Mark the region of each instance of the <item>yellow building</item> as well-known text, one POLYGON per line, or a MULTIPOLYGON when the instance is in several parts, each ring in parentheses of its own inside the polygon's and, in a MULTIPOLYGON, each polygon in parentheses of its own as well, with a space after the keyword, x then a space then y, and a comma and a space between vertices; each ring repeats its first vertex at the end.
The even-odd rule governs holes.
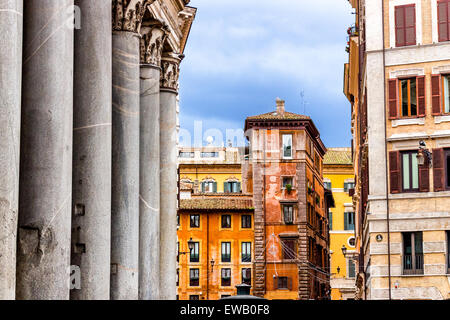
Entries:
POLYGON ((346 300, 355 298, 355 277, 356 273, 354 260, 355 246, 355 215, 352 200, 351 193, 354 189, 354 174, 352 162, 351 148, 329 148, 324 160, 324 184, 327 189, 332 190, 335 202, 335 208, 330 209, 329 216, 330 229, 331 281, 331 296, 332 300, 346 300), (345 256, 342 249, 344 245, 346 249, 345 256))
MULTIPOLYGON (((241 163, 238 148, 226 147, 215 147, 210 146, 206 147, 198 148, 183 147, 179 149, 179 178, 182 183, 189 183, 193 184, 195 193, 241 193, 241 163)), ((180 197, 183 198, 183 192, 180 197)))

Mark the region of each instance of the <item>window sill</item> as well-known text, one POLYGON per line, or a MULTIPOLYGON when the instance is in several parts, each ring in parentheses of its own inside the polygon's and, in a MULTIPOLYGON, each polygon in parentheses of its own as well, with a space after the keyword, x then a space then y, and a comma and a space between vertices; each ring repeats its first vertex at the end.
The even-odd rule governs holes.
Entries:
POLYGON ((419 118, 412 118, 396 119, 392 120, 392 127, 394 128, 399 126, 414 125, 425 125, 425 118, 421 117, 419 118))
POLYGON ((450 122, 450 114, 442 114, 444 115, 435 116, 434 119, 435 124, 437 124, 445 122, 450 122))

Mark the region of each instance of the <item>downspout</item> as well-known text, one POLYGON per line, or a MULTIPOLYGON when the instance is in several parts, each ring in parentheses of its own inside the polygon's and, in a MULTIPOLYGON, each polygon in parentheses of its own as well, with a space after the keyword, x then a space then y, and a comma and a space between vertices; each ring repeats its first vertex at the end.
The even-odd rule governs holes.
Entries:
POLYGON ((209 301, 209 262, 209 241, 209 213, 208 211, 206 212, 207 218, 207 244, 206 242, 207 250, 207 259, 206 263, 207 279, 207 301, 209 301))
MULTIPOLYGON (((266 236, 267 238, 266 225, 266 139, 267 129, 265 129, 263 133, 264 133, 264 137, 263 144, 264 142, 263 151, 264 152, 263 159, 263 166, 264 164, 263 171, 263 206, 264 226, 264 240, 267 244, 266 236)), ((266 276, 267 264, 267 250, 264 250, 264 259, 265 267, 264 276, 265 282, 264 293, 266 293, 266 284, 267 280, 266 276)))
POLYGON ((386 180, 385 184, 386 190, 386 215, 387 229, 388 251, 388 268, 389 290, 389 300, 392 300, 392 288, 391 281, 392 283, 391 274, 391 254, 390 250, 391 245, 390 232, 390 217, 389 194, 389 190, 388 167, 388 154, 387 131, 387 119, 386 115, 387 111, 386 96, 386 60, 385 37, 385 6, 384 8, 385 1, 381 0, 382 4, 382 26, 383 64, 383 85, 384 107, 385 105, 384 111, 385 143, 385 164, 386 180))

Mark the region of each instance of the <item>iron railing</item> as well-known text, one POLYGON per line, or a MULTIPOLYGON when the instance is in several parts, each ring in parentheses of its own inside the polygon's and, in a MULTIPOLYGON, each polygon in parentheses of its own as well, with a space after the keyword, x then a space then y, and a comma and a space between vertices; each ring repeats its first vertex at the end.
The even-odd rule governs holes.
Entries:
POLYGON ((424 274, 423 261, 423 254, 417 254, 413 255, 409 254, 405 254, 403 260, 403 273, 406 275, 424 274))

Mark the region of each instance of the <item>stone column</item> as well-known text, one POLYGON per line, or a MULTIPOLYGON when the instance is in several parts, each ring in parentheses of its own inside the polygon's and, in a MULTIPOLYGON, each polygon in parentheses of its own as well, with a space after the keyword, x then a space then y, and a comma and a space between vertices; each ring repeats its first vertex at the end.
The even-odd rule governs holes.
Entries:
POLYGON ((74 113, 73 185, 72 214, 72 265, 80 267, 81 289, 75 288, 71 291, 71 299, 93 300, 94 299, 109 300, 110 296, 111 207, 111 150, 112 94, 111 90, 112 64, 111 0, 75 0, 75 4, 79 7, 81 14, 81 29, 75 31, 74 113))
POLYGON ((23 0, 0 0, 0 47, 0 154, 0 284, 0 300, 15 299, 16 275, 16 238, 18 207, 19 185, 20 118, 21 102, 22 56, 23 0))
POLYGON ((111 254, 111 299, 118 300, 138 300, 139 231, 139 141, 140 75, 140 39, 139 30, 145 8, 142 1, 129 1, 113 0, 113 22, 112 59, 113 63, 112 90, 113 107, 112 122, 112 167, 111 254))
POLYGON ((164 55, 162 59, 160 109, 160 146, 161 150, 160 157, 161 170, 160 175, 161 190, 160 206, 161 204, 160 216, 160 229, 161 235, 160 252, 160 298, 164 300, 172 300, 176 299, 176 272, 177 214, 177 138, 176 134, 177 116, 176 110, 178 89, 179 66, 180 60, 179 55, 173 54, 168 55, 164 55))
POLYGON ((160 227, 160 122, 160 93, 161 55, 166 35, 161 26, 147 26, 142 28, 141 48, 140 105, 140 181, 139 256, 139 300, 154 300, 159 299, 160 227))
POLYGON ((16 295, 18 299, 69 299, 69 276, 71 225, 72 169, 73 98, 73 71, 74 59, 73 0, 25 0, 24 5, 24 32, 22 114, 19 217, 17 260, 17 278, 16 295))

